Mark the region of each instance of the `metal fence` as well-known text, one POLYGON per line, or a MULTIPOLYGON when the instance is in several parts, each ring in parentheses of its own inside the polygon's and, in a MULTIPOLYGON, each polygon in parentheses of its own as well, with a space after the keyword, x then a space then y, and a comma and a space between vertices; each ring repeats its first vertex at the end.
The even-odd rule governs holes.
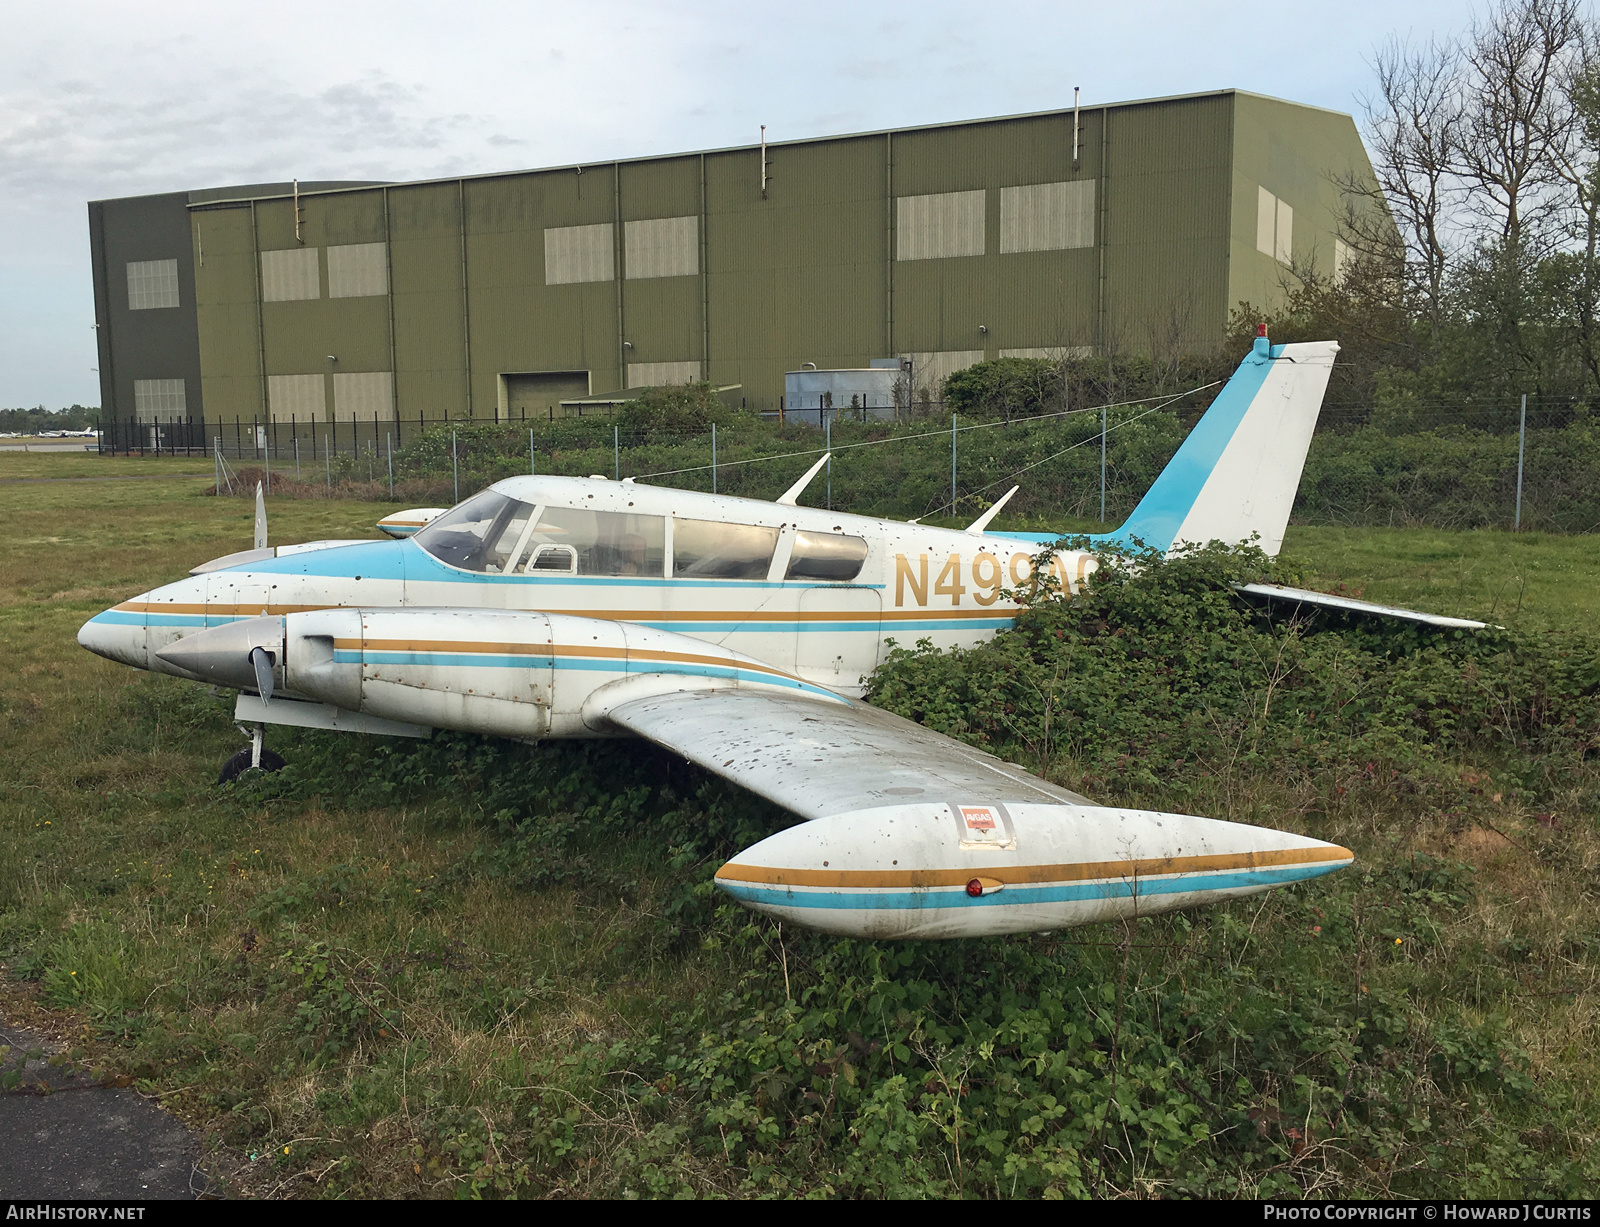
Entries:
MULTIPOLYGON (((1002 421, 962 419, 937 405, 921 406, 915 421, 861 421, 847 409, 830 411, 820 427, 758 419, 704 432, 628 431, 615 421, 590 418, 521 423, 427 419, 320 422, 206 421, 116 424, 101 433, 102 452, 221 456, 237 467, 261 467, 296 492, 453 500, 496 478, 518 472, 635 477, 660 484, 765 498, 776 496, 826 449, 835 455, 810 497, 840 509, 890 516, 974 516, 1016 483, 1023 488, 1007 512, 1080 528, 1119 523, 1130 513, 1198 418, 1199 408, 1152 400, 1002 421)), ((1571 402, 1512 403, 1399 408, 1325 404, 1305 465, 1292 522, 1325 525, 1463 528, 1528 528, 1572 533, 1600 530, 1600 423, 1571 402)))

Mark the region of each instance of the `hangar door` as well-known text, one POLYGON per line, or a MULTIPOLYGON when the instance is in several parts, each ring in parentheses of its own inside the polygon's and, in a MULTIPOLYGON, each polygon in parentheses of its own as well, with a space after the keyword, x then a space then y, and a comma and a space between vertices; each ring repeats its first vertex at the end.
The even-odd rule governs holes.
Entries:
POLYGON ((561 415, 560 400, 591 395, 589 371, 574 371, 504 373, 500 375, 502 413, 511 419, 544 418, 561 415))

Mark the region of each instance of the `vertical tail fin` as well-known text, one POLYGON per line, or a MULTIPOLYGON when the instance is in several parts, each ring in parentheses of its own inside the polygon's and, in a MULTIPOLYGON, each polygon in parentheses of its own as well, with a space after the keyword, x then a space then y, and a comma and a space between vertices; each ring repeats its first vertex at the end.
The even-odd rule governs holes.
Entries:
POLYGON ((1258 545, 1270 556, 1279 552, 1338 345, 1331 341, 1272 346, 1262 336, 1124 524, 1102 540, 1125 542, 1136 537, 1155 548, 1168 551, 1181 542, 1201 544, 1217 539, 1231 545, 1258 535, 1258 545))

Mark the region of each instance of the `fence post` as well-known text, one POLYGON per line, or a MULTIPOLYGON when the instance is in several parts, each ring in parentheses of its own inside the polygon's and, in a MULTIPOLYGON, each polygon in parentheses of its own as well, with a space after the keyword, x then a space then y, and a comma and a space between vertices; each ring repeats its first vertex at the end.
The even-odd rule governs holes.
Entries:
POLYGON ((1526 423, 1526 394, 1522 394, 1519 429, 1519 440, 1514 531, 1520 531, 1521 510, 1523 485, 1526 423))
POLYGON ((718 490, 717 457, 717 429, 716 424, 712 422, 711 435, 711 444, 713 493, 717 494, 718 490))
POLYGON ((957 499, 957 414, 952 413, 951 441, 951 513, 953 517, 956 513, 957 499))
POLYGON ((1107 407, 1102 406, 1101 456, 1100 461, 1100 521, 1103 525, 1106 520, 1106 465, 1107 453, 1106 449, 1107 439, 1107 407))
POLYGON ((393 440, 393 432, 386 432, 386 449, 388 468, 389 487, 390 501, 394 501, 394 483, 392 450, 393 440))
POLYGON ((831 510, 831 471, 832 467, 831 446, 831 420, 824 415, 825 441, 825 451, 829 454, 827 466, 826 491, 826 503, 827 509, 831 510))
POLYGON ((299 450, 298 445, 298 436, 296 431, 293 438, 293 446, 295 463, 296 481, 298 484, 301 480, 301 467, 299 450))
POLYGON ((325 464, 325 473, 327 493, 327 497, 331 500, 331 443, 325 436, 325 446, 324 450, 325 464))
POLYGON ((536 454, 534 434, 534 430, 530 427, 529 431, 530 453, 530 476, 536 476, 536 454))
POLYGON ((271 491, 270 468, 270 449, 265 445, 261 448, 264 465, 266 495, 270 496, 271 491))
POLYGON ((459 470, 457 446, 457 432, 452 430, 452 457, 454 488, 454 502, 459 504, 459 470))

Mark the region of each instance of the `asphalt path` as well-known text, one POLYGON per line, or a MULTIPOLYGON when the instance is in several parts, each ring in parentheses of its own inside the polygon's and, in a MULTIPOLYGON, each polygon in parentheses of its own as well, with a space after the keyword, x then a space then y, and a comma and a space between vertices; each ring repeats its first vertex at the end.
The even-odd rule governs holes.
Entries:
POLYGON ((180 1121, 125 1084, 127 1079, 107 1080, 51 1057, 54 1044, 0 1021, 0 1075, 21 1072, 20 1085, 0 1090, 0 1199, 194 1199, 206 1191, 206 1181, 198 1166, 200 1142, 180 1121))

